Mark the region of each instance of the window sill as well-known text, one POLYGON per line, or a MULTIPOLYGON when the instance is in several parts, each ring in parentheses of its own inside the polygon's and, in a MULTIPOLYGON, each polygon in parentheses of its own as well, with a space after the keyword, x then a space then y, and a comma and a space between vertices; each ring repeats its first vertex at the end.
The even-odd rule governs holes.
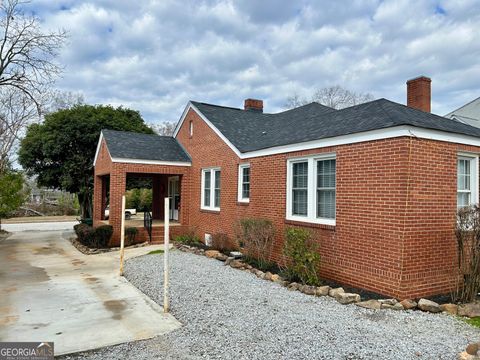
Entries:
POLYGON ((220 213, 220 209, 209 209, 201 208, 200 211, 201 212, 214 214, 218 214, 220 213))
POLYGON ((285 219, 284 223, 288 225, 292 225, 304 227, 314 228, 318 228, 333 231, 337 230, 336 229, 336 225, 331 225, 316 223, 300 221, 285 219))
POLYGON ((238 201, 237 199, 237 205, 242 206, 248 206, 250 202, 248 201, 238 201))

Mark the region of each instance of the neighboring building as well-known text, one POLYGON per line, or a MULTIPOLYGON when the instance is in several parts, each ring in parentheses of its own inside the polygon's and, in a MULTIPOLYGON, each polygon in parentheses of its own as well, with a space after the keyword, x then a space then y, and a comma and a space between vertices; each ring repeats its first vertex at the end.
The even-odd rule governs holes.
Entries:
POLYGON ((480 128, 480 97, 476 99, 449 113, 445 115, 445 117, 457 120, 463 123, 471 125, 480 128))
MULTIPOLYGON (((478 202, 479 177, 480 129, 430 113, 430 78, 420 77, 407 82, 408 106, 382 99, 340 110, 336 110, 314 103, 276 114, 263 114, 263 101, 247 99, 242 109, 214 105, 190 101, 186 107, 176 128, 173 138, 103 130, 99 141, 95 161, 94 223, 101 224, 109 186, 110 196, 110 222, 114 227, 114 238, 117 242, 120 236, 121 196, 125 190, 126 176, 148 176, 153 178, 153 218, 162 219, 163 198, 178 191, 179 202, 171 202, 175 212, 169 217, 178 220, 178 226, 171 228, 174 235, 187 226, 194 227, 198 235, 205 239, 216 233, 234 234, 234 224, 239 218, 258 217, 271 219, 276 227, 275 259, 280 260, 285 226, 297 226, 311 229, 320 247, 322 276, 343 283, 399 298, 411 298, 449 292, 454 283, 454 271, 457 259, 454 232, 457 207, 478 202)), ((163 241, 163 227, 154 228, 154 240, 163 241)))

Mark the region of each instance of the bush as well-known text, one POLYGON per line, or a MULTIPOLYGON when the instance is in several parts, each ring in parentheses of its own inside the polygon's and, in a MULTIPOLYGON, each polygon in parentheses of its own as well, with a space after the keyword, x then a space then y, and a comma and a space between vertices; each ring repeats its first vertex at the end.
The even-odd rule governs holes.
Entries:
POLYGON ((237 241, 235 241, 235 239, 230 238, 227 234, 223 233, 217 233, 212 235, 212 241, 211 248, 219 251, 223 253, 228 254, 232 251, 237 251, 239 248, 237 241))
POLYGON ((77 235, 79 242, 86 246, 91 247, 95 247, 96 243, 95 236, 95 231, 93 227, 89 225, 82 223, 74 226, 74 229, 77 235))
POLYGON ((457 222, 455 231, 457 242, 457 248, 458 256, 456 286, 452 294, 452 301, 465 303, 474 301, 480 289, 480 207, 476 206, 465 207, 457 211, 457 222))
POLYGON ((317 274, 317 270, 320 263, 320 256, 318 252, 318 247, 311 238, 311 232, 304 229, 291 227, 286 229, 285 234, 285 239, 283 248, 284 262, 284 275, 288 280, 310 285, 319 285, 319 279, 317 274))
POLYGON ((108 247, 109 242, 113 234, 113 227, 110 225, 102 225, 98 227, 96 227, 94 232, 96 245, 95 247, 99 248, 103 248, 108 247))
POLYGON ((237 235, 239 244, 243 245, 243 253, 249 258, 255 259, 261 269, 271 265, 270 259, 274 240, 275 229, 271 221, 266 219, 252 218, 250 219, 241 219, 237 225, 237 235))
POLYGON ((136 237, 138 233, 138 229, 135 227, 129 227, 125 229, 125 246, 129 246, 134 244, 135 242, 136 237))
POLYGON ((197 245, 201 243, 200 238, 194 233, 196 232, 194 228, 190 228, 183 234, 179 235, 174 238, 175 241, 186 245, 193 246, 197 245))

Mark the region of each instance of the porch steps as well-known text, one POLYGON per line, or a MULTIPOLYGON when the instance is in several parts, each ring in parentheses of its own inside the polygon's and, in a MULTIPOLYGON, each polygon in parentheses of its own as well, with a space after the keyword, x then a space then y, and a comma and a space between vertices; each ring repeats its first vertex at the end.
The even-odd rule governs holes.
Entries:
POLYGON ((154 244, 163 244, 164 242, 164 227, 153 227, 152 230, 152 238, 151 243, 154 244))

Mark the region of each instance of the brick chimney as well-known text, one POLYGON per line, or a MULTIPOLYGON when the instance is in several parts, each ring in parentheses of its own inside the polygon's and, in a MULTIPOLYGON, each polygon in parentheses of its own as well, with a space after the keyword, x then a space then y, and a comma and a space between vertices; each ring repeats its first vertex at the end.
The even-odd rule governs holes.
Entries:
POLYGON ((248 110, 260 112, 263 112, 263 100, 253 99, 248 98, 250 99, 245 99, 244 104, 244 110, 248 110))
POLYGON ((407 87, 407 106, 426 112, 431 112, 431 79, 427 77, 423 76, 419 76, 419 77, 406 81, 407 87))

